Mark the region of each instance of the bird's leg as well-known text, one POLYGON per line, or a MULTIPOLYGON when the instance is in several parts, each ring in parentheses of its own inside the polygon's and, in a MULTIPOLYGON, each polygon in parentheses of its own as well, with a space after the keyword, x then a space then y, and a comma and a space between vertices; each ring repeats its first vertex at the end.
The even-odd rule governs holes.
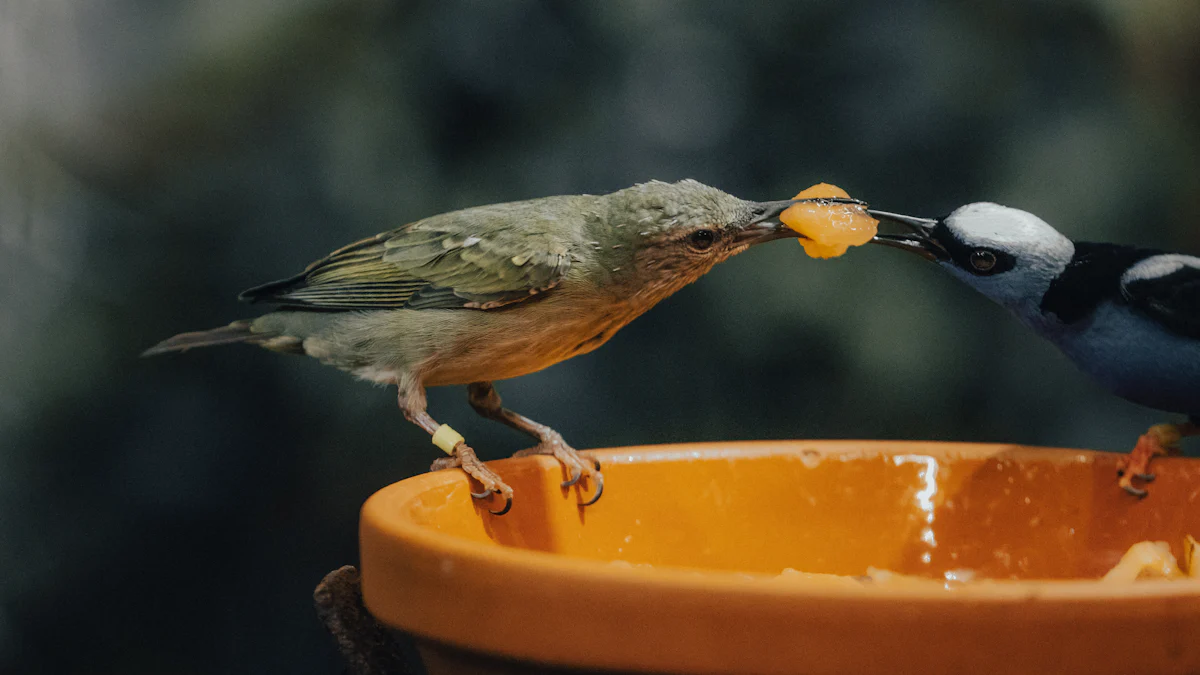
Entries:
POLYGON ((588 506, 595 503, 603 493, 603 478, 598 460, 579 452, 567 444, 559 433, 544 425, 504 408, 501 399, 491 382, 475 382, 468 387, 470 405, 482 416, 497 421, 534 438, 538 441, 538 446, 515 453, 515 457, 542 454, 552 455, 568 469, 570 477, 561 484, 564 488, 576 485, 584 475, 595 482, 595 494, 581 505, 588 506))
POLYGON ((1152 427, 1140 437, 1135 447, 1129 454, 1119 460, 1117 468, 1120 487, 1134 496, 1144 497, 1149 492, 1133 485, 1132 480, 1136 478, 1146 482, 1153 481, 1156 476, 1148 470, 1153 457, 1177 454, 1180 450, 1180 442, 1183 437, 1200 435, 1200 426, 1193 421, 1181 424, 1163 424, 1152 427))
MULTIPOLYGON (((495 494, 499 494, 506 499, 505 507, 498 511, 490 511, 495 515, 504 515, 512 507, 513 491, 501 478, 482 463, 477 457, 473 449, 460 439, 454 446, 452 455, 434 461, 430 470, 458 467, 481 484, 484 489, 481 493, 471 492, 472 497, 476 499, 486 499, 495 494)), ((434 436, 442 426, 435 421, 426 411, 426 399, 424 389, 419 382, 412 381, 399 383, 398 404, 406 419, 434 436)))

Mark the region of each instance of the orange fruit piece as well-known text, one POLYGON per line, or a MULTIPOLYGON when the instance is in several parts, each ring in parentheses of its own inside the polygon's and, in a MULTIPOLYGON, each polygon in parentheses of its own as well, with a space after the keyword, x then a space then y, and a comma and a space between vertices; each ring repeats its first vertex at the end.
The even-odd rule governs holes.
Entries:
MULTIPOLYGON (((852 204, 831 204, 812 201, 796 203, 780 214, 780 221, 804 237, 800 241, 808 255, 813 258, 830 258, 842 256, 852 246, 860 246, 870 241, 877 233, 878 221, 870 217, 863 206, 852 204)), ((848 193, 834 185, 820 183, 798 193, 794 199, 808 199, 826 197, 849 198, 848 193)))

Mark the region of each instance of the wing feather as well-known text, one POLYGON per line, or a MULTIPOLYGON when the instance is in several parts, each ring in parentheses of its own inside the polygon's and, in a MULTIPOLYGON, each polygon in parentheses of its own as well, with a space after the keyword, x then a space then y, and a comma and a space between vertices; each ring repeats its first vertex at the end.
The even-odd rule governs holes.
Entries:
MULTIPOLYGON (((568 273, 571 261, 568 246, 535 218, 530 221, 517 220, 481 233, 474 220, 461 217, 462 211, 413 223, 348 245, 315 262, 296 276, 244 291, 240 298, 252 302, 267 302, 301 308, 327 309, 466 308, 489 309, 522 300, 556 287, 568 273)), ((517 215, 501 210, 499 215, 517 215)))
POLYGON ((1172 331, 1187 337, 1200 339, 1200 258, 1189 256, 1168 254, 1149 258, 1131 268, 1122 278, 1122 294, 1130 305, 1172 331))

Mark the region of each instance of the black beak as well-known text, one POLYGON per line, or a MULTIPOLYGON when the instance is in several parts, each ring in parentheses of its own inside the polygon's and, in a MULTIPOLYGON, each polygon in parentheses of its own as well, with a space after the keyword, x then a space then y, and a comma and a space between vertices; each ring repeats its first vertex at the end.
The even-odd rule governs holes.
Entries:
POLYGON ((907 228, 910 232, 898 235, 880 234, 873 238, 872 243, 878 244, 907 251, 918 255, 930 261, 948 260, 950 256, 946 250, 937 240, 934 234, 937 220, 910 216, 869 209, 868 214, 882 222, 896 222, 907 228))
POLYGON ((761 202, 755 205, 755 216, 742 227, 737 237, 737 242, 752 245, 785 238, 803 238, 800 234, 780 222, 779 217, 782 212, 796 203, 807 202, 816 202, 824 204, 855 204, 865 208, 867 204, 859 200, 847 198, 826 197, 828 198, 811 198, 761 202))

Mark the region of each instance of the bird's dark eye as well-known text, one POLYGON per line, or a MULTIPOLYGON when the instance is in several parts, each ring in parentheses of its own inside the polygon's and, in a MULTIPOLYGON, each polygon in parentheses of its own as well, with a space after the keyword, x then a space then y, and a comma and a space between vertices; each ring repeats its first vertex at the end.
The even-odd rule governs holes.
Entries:
POLYGON ((969 262, 975 272, 981 274, 987 274, 991 272, 996 268, 998 261, 997 255, 993 252, 985 249, 978 249, 970 253, 969 262))
POLYGON ((716 239, 715 233, 711 230, 705 229, 692 232, 688 238, 689 243, 694 249, 701 250, 706 250, 712 247, 716 239))

